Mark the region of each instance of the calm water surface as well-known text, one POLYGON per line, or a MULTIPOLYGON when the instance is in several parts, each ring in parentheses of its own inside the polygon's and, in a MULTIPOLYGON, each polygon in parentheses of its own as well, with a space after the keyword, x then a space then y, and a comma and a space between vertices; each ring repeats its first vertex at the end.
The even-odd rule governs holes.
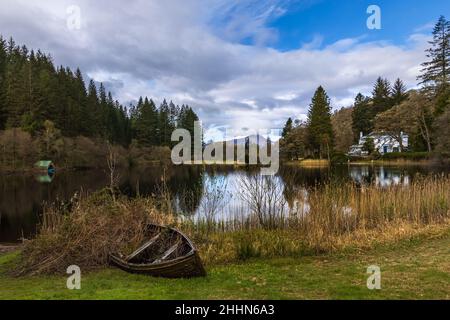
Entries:
MULTIPOLYGON (((258 174, 260 170, 234 170, 230 168, 189 166, 191 167, 173 167, 165 169, 158 167, 149 168, 145 170, 120 172, 120 190, 132 198, 138 194, 144 196, 157 194, 164 176, 168 188, 173 195, 174 203, 177 212, 187 217, 202 217, 207 209, 208 198, 204 194, 209 190, 215 190, 220 189, 223 193, 217 216, 218 219, 228 219, 236 215, 248 212, 240 196, 239 182, 242 177, 258 174)), ((75 192, 82 190, 90 192, 101 189, 108 184, 108 176, 106 172, 101 170, 91 170, 87 171, 71 171, 57 172, 54 177, 27 175, 1 175, 0 180, 0 242, 16 242, 22 237, 31 237, 36 231, 36 227, 40 221, 43 205, 57 201, 65 201, 71 198, 75 192)), ((320 168, 310 169, 289 166, 280 168, 276 179, 282 189, 285 199, 289 202, 289 195, 322 182, 333 180, 344 181, 353 181, 360 184, 373 183, 382 186, 388 186, 392 184, 402 184, 407 185, 419 175, 426 175, 443 173, 450 173, 450 168, 434 167, 414 167, 344 166, 332 168, 320 168)))

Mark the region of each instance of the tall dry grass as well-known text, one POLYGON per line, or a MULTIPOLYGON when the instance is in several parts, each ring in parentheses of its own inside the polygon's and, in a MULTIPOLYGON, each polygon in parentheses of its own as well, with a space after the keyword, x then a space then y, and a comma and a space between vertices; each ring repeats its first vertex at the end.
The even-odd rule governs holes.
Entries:
POLYGON ((392 185, 388 187, 382 187, 374 185, 360 187, 352 183, 341 185, 328 184, 318 189, 312 190, 308 198, 309 210, 308 214, 301 214, 295 217, 292 222, 297 230, 304 235, 307 242, 311 247, 325 249, 333 247, 336 237, 350 234, 356 231, 361 232, 379 229, 383 233, 383 229, 387 230, 386 226, 408 224, 419 226, 442 223, 450 217, 450 180, 447 176, 419 178, 409 185, 392 185))
POLYGON ((107 265, 109 253, 118 251, 130 253, 146 239, 146 227, 149 223, 160 224, 172 224, 172 217, 159 214, 152 199, 141 198, 133 200, 122 198, 114 199, 108 188, 89 196, 82 196, 77 199, 69 213, 63 213, 56 207, 47 208, 43 220, 38 236, 34 239, 25 242, 22 251, 20 265, 14 273, 18 275, 30 274, 63 273, 69 265, 77 265, 86 270, 107 265))
MULTIPOLYGON (((409 236, 420 232, 431 226, 448 226, 450 222, 450 177, 446 176, 416 178, 410 185, 392 185, 388 187, 382 187, 375 184, 361 187, 353 183, 338 184, 330 183, 300 192, 297 196, 298 202, 289 215, 284 215, 282 219, 274 219, 271 215, 261 216, 261 214, 243 215, 226 222, 218 222, 214 233, 209 232, 208 239, 204 237, 203 225, 200 220, 195 224, 184 225, 183 228, 189 233, 196 236, 200 243, 204 244, 204 253, 206 261, 223 262, 252 257, 312 254, 333 251, 347 246, 368 247, 378 241, 398 240, 402 235, 409 236)), ((260 190, 253 183, 246 187, 260 190)), ((255 190, 249 194, 259 194, 255 190)))
MULTIPOLYGON (((280 215, 263 203, 258 204, 254 201, 268 201, 271 205, 279 196, 279 188, 271 188, 273 195, 261 195, 261 188, 269 182, 261 180, 256 193, 254 182, 243 186, 241 192, 250 195, 254 210, 243 212, 229 221, 218 221, 212 218, 215 212, 209 211, 205 219, 182 219, 175 214, 161 212, 157 199, 144 198, 128 199, 123 197, 114 200, 107 191, 100 192, 77 199, 69 212, 62 213, 57 209, 48 209, 39 235, 25 244, 18 274, 27 274, 64 272, 68 265, 77 264, 85 270, 107 265, 107 254, 114 251, 131 252, 145 240, 145 227, 148 223, 169 224, 180 229, 189 235, 197 246, 206 264, 225 263, 255 257, 293 256, 322 253, 349 247, 369 248, 380 241, 392 241, 415 235, 435 228, 448 228, 450 224, 450 176, 435 176, 418 178, 408 185, 394 185, 384 188, 376 185, 358 186, 352 183, 337 184, 331 183, 299 192, 296 198, 297 204, 288 214, 280 215)), ((221 197, 213 194, 211 201, 215 210, 220 207, 221 197)), ((220 184, 211 189, 216 193, 220 188, 220 184)))

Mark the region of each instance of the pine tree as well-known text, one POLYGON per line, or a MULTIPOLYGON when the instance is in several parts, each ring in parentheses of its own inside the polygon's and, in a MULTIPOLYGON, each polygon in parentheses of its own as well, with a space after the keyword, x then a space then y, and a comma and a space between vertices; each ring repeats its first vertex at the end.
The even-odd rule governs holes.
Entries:
POLYGON ((11 128, 20 126, 22 116, 25 112, 24 107, 24 91, 23 84, 25 81, 23 78, 22 67, 25 62, 25 58, 21 54, 20 49, 11 37, 7 45, 7 50, 8 62, 6 67, 5 84, 5 103, 7 111, 7 119, 6 126, 11 128))
POLYGON ((101 116, 96 86, 92 78, 89 83, 87 97, 86 107, 86 111, 88 115, 88 122, 86 126, 87 131, 87 135, 92 136, 97 135, 95 134, 100 134, 101 126, 99 129, 99 123, 101 120, 101 116))
POLYGON ((139 143, 145 146, 153 146, 158 145, 160 138, 158 134, 158 113, 154 102, 146 97, 144 101, 141 96, 139 100, 137 107, 137 118, 135 123, 136 129, 136 137, 139 143))
POLYGON ((80 69, 77 69, 75 73, 75 78, 72 85, 73 86, 72 91, 74 102, 74 104, 71 108, 72 112, 70 113, 69 118, 71 122, 74 121, 74 130, 73 135, 77 134, 87 135, 91 132, 92 116, 88 109, 87 102, 87 95, 85 83, 80 69))
POLYGON ((403 101, 407 99, 408 95, 406 92, 406 88, 402 80, 398 78, 395 82, 392 89, 392 93, 391 97, 392 105, 398 105, 402 103, 403 101))
POLYGON ((282 131, 282 138, 286 138, 291 131, 292 131, 293 127, 293 122, 291 117, 289 117, 282 131))
POLYGON ((191 136, 191 148, 192 156, 194 153, 194 145, 195 141, 194 137, 195 131, 195 122, 199 120, 199 118, 192 108, 187 105, 182 105, 181 109, 180 110, 179 119, 177 128, 182 128, 188 130, 191 136))
POLYGON ((352 127, 355 139, 359 138, 361 131, 365 135, 369 134, 373 129, 373 110, 369 104, 370 100, 359 92, 355 99, 352 115, 352 127))
POLYGON ((6 83, 5 82, 6 74, 7 58, 6 47, 6 43, 0 35, 0 130, 3 130, 5 128, 7 117, 7 112, 5 102, 5 87, 6 83))
POLYGON ((372 93, 372 98, 374 113, 377 114, 385 111, 392 107, 391 92, 390 84, 388 80, 380 77, 376 81, 372 93))
POLYGON ((307 123, 308 127, 308 134, 311 147, 315 155, 318 155, 320 158, 325 155, 330 158, 333 147, 333 139, 334 141, 331 119, 331 109, 329 97, 323 87, 319 86, 312 99, 308 113, 308 119, 307 123))
POLYGON ((163 146, 171 146, 171 135, 175 127, 172 125, 170 117, 170 108, 165 99, 164 99, 159 109, 159 119, 158 123, 159 131, 159 137, 160 139, 159 144, 163 146))
POLYGON ((422 74, 417 78, 420 80, 420 84, 423 84, 426 88, 431 90, 435 95, 446 88, 449 83, 450 71, 450 21, 447 21, 444 16, 441 16, 435 26, 433 32, 433 40, 430 41, 431 48, 426 49, 428 61, 422 64, 422 74))
POLYGON ((176 106, 172 101, 170 101, 169 106, 169 117, 171 125, 174 128, 176 128, 179 114, 180 112, 180 108, 177 104, 176 106))

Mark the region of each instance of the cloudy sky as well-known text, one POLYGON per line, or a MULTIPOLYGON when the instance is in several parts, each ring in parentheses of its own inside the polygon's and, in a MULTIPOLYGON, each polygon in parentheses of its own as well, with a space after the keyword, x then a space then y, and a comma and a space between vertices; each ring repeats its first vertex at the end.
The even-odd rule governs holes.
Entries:
POLYGON ((207 130, 206 138, 219 139, 224 129, 269 129, 282 127, 287 117, 304 118, 313 92, 319 85, 323 85, 331 97, 334 108, 350 105, 357 92, 370 93, 373 82, 380 75, 394 81, 398 76, 411 88, 416 87, 416 80, 433 25, 441 14, 450 13, 450 2, 439 0, 378 1, 304 0, 129 0, 125 1, 113 0, 0 0, 0 33, 5 37, 13 36, 16 42, 51 54, 56 64, 82 68, 85 76, 104 83, 119 101, 125 104, 135 101, 141 95, 151 97, 158 103, 165 97, 177 104, 188 104, 196 110, 207 130), (373 3, 381 8, 381 30, 369 30, 366 25, 367 9, 373 3))

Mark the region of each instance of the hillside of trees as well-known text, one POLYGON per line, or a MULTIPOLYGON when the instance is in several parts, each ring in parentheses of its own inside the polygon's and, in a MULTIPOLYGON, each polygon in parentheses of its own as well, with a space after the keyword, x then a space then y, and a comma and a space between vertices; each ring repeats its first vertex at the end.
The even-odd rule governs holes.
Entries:
POLYGON ((385 78, 379 76, 374 85, 371 96, 365 96, 360 93, 356 95, 353 107, 343 108, 332 113, 330 104, 330 100, 323 87, 319 87, 312 98, 306 122, 289 118, 285 125, 280 142, 280 150, 282 158, 290 160, 302 158, 331 158, 333 155, 347 153, 350 146, 358 141, 361 131, 364 135, 374 132, 383 132, 389 134, 395 139, 400 139, 401 131, 410 135, 410 146, 408 151, 432 153, 450 158, 450 23, 441 15, 433 31, 433 39, 430 43, 430 48, 426 51, 428 60, 422 64, 421 74, 417 78, 420 89, 407 91, 402 81, 398 79, 392 84, 385 78))
POLYGON ((108 143, 125 155, 137 156, 144 155, 151 159, 160 159, 162 151, 165 158, 169 157, 168 147, 172 145, 170 139, 172 131, 177 127, 185 128, 193 132, 193 122, 199 118, 190 106, 185 105, 179 106, 165 100, 158 106, 149 98, 141 97, 136 105, 123 106, 107 91, 102 83, 96 84, 92 78, 87 85, 79 69, 72 71, 69 67, 54 66, 51 56, 40 51, 29 50, 26 46, 18 46, 12 38, 7 41, 0 36, 0 148, 1 152, 0 163, 3 168, 27 167, 39 159, 53 159, 66 166, 96 166, 104 164, 108 143), (124 152, 128 148, 132 152, 124 152))

